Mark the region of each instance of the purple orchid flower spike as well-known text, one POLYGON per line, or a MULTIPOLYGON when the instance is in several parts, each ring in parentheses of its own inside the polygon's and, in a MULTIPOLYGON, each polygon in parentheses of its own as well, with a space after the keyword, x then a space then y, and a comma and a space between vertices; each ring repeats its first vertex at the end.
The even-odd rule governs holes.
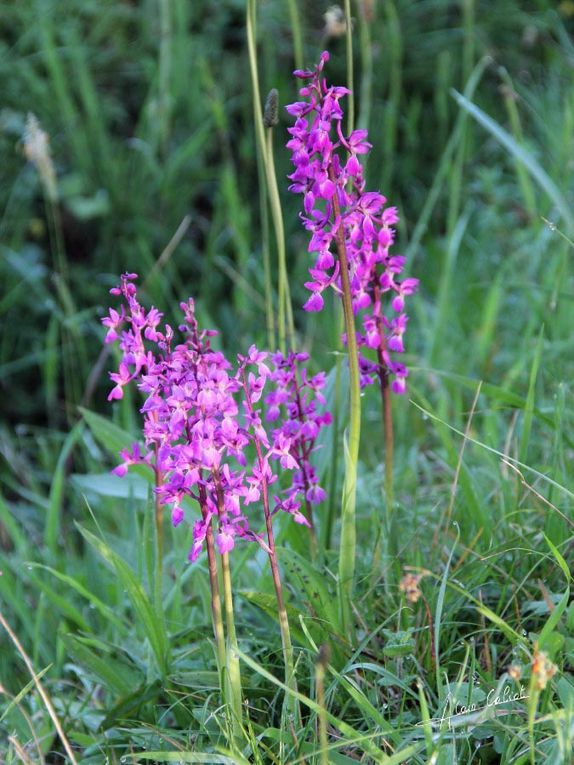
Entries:
POLYGON ((406 328, 405 298, 417 291, 418 280, 410 277, 400 281, 405 258, 390 255, 389 248, 393 244, 398 216, 396 207, 386 207, 387 199, 380 192, 366 191, 360 155, 367 155, 371 148, 366 130, 359 129, 346 136, 343 132, 341 99, 350 92, 346 88, 329 86, 321 73, 330 55, 323 51, 316 69, 293 72, 297 78, 308 81, 300 90, 301 99, 285 108, 296 119, 287 146, 290 150, 294 171, 290 176, 290 190, 303 195, 302 223, 312 236, 308 248, 315 258, 314 267, 309 269, 312 279, 304 284, 312 293, 303 306, 306 311, 317 312, 324 308, 324 291, 331 286, 341 295, 341 279, 333 253, 336 233, 342 224, 348 260, 349 279, 354 313, 360 316, 362 326, 357 335, 357 346, 376 351, 377 363, 360 354, 361 386, 372 383, 377 376, 391 376, 393 392, 405 393, 408 370, 394 356, 404 352, 403 334, 406 328), (385 293, 389 293, 388 304, 383 305, 385 293))

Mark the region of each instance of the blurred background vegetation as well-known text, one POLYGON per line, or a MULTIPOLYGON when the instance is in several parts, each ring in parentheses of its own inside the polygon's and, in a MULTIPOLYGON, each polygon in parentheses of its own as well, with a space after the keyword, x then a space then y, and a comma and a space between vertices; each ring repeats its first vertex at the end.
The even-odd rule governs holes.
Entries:
MULTIPOLYGON (((1 20, 0 193, 3 289, 0 370, 6 421, 30 425, 63 424, 66 406, 80 401, 99 349, 98 311, 119 271, 135 270, 147 277, 150 294, 157 301, 196 294, 231 346, 246 332, 256 336, 263 292, 260 222, 250 80, 246 53, 243 2, 105 2, 7 2, 1 20), (33 112, 48 135, 57 177, 57 214, 47 211, 38 172, 24 157, 22 141, 28 112, 33 112), (155 265, 167 248, 160 269, 155 265)), ((367 179, 401 209, 403 243, 408 242, 429 194, 460 110, 449 89, 462 91, 479 59, 491 57, 476 90, 476 102, 496 120, 525 139, 525 145, 564 189, 571 185, 571 80, 574 50, 567 31, 572 24, 572 4, 540 2, 363 2, 354 5, 357 113, 359 125, 370 127, 373 146, 367 179)), ((511 160, 485 132, 471 130, 449 164, 461 172, 448 174, 424 232, 411 253, 426 296, 435 294, 443 269, 443 237, 463 206, 483 236, 488 230, 489 251, 465 255, 471 274, 486 284, 493 263, 511 258, 508 231, 540 223, 536 201, 523 193, 511 160)), ((261 93, 277 86, 284 105, 296 96, 290 2, 259 3, 261 93)), ((310 64, 325 45, 334 53, 329 73, 332 82, 346 82, 344 36, 329 37, 324 17, 327 3, 298 3, 305 63, 310 64)), ((275 139, 295 303, 300 306, 307 256, 296 213, 298 201, 286 193, 287 153, 283 147, 288 119, 284 114, 275 139)), ((526 269, 537 280, 536 259, 525 255, 526 269)), ((459 316, 472 333, 472 317, 466 312, 459 316)), ((533 244, 530 232, 521 246, 533 244)))
MULTIPOLYGON (((0 545, 4 562, 0 588, 23 640, 43 666, 56 660, 56 674, 64 663, 63 626, 85 629, 99 615, 71 613, 23 562, 40 558, 82 581, 99 575, 98 565, 74 530, 73 519, 85 519, 84 484, 69 477, 103 472, 114 464, 113 451, 81 424, 79 405, 112 417, 106 398, 111 360, 102 355, 102 318, 120 271, 137 271, 145 282, 146 296, 175 322, 177 302, 194 294, 203 324, 221 329, 221 341, 232 354, 254 341, 265 346, 262 224, 243 0, 28 0, 4 3, 0 20, 0 482, 0 545), (56 179, 55 195, 24 153, 29 112, 48 135, 56 179)), ((409 256, 409 272, 422 280, 409 327, 410 396, 453 426, 464 430, 477 381, 484 380, 473 436, 521 459, 566 486, 572 458, 572 255, 574 179, 574 2, 488 0, 361 0, 352 3, 357 122, 369 130, 368 186, 380 189, 399 209, 401 220, 396 250, 409 256)), ((403 521, 416 540, 402 561, 428 565, 445 559, 435 507, 448 502, 460 445, 446 425, 429 422, 406 398, 395 402, 397 429, 397 493, 403 521)), ((569 523, 553 513, 545 513, 512 472, 501 475, 498 460, 480 450, 461 466, 461 497, 451 508, 466 544, 487 529, 473 551, 514 542, 539 550, 541 528, 570 554, 569 523)), ((325 21, 326 2, 263 0, 258 3, 258 60, 262 94, 277 87, 283 105, 296 98, 294 45, 301 34, 303 63, 311 66, 325 47, 333 53, 327 73, 330 83, 346 83, 345 37, 325 21)), ((290 282, 300 343, 310 349, 317 367, 331 368, 338 319, 310 322, 300 309, 309 259, 298 215, 299 200, 288 194, 287 114, 282 113, 274 135, 277 170, 284 212, 290 282)), ((380 484, 380 418, 376 393, 368 392, 363 442, 362 541, 369 544, 374 482, 380 484)), ((102 492, 96 514, 130 561, 142 568, 116 498, 102 492)), ((115 423, 136 434, 135 408, 129 400, 113 410, 115 423)), ((504 549, 505 570, 527 577, 530 558, 504 549)), ((501 604, 509 594, 499 581, 484 595, 501 604)), ((14 672, 13 656, 0 652, 0 677, 14 672)), ((483 585, 484 573, 476 560, 466 584, 483 585)), ((561 571, 550 563, 545 571, 552 589, 561 571)), ((558 502, 561 489, 550 486, 544 499, 558 502)), ((561 510, 571 517, 571 495, 561 510)), ((374 622, 387 608, 375 605, 374 622)))

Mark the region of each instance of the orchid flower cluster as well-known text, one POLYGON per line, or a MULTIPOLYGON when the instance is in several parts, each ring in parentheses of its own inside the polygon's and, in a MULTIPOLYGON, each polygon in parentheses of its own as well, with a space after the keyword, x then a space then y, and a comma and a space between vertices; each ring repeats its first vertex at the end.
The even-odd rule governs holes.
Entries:
POLYGON ((367 131, 358 129, 345 136, 341 126, 343 115, 340 99, 351 92, 345 87, 328 87, 322 71, 329 58, 328 52, 323 52, 314 71, 295 70, 295 77, 311 81, 299 90, 303 99, 286 107, 288 112, 296 118, 295 125, 288 130, 292 137, 287 143, 295 170, 289 177, 292 182, 289 190, 303 194, 304 211, 301 215, 304 226, 311 234, 308 251, 316 254, 315 267, 308 269, 312 279, 304 284, 312 293, 303 308, 308 311, 320 311, 324 306, 323 292, 330 285, 341 295, 340 266, 332 251, 341 230, 347 254, 353 310, 354 314, 361 314, 362 328, 357 333, 358 346, 377 351, 378 364, 360 354, 361 386, 373 383, 375 375, 391 375, 393 392, 405 393, 408 369, 390 355, 404 352, 403 338, 408 319, 404 309, 405 298, 416 291, 419 280, 412 278, 399 279, 405 263, 405 257, 388 254, 395 237, 394 225, 399 221, 396 207, 385 207, 387 200, 381 193, 365 191, 365 182, 359 156, 369 152, 371 145, 367 140, 367 131), (383 311, 383 296, 391 293, 390 312, 383 311))
POLYGON ((160 330, 162 315, 154 306, 147 311, 138 300, 134 274, 125 274, 111 293, 123 297, 124 303, 118 311, 112 308, 102 322, 108 328, 105 343, 119 342, 122 357, 117 371, 109 375, 115 384, 107 399, 122 399, 124 387, 134 381, 146 398, 143 405, 145 452, 136 444, 121 453, 123 461, 113 472, 123 477, 131 464, 148 463, 155 470, 157 494, 160 504, 170 506, 173 526, 179 525, 185 517, 183 506, 186 496, 198 501, 203 516, 195 522, 189 560, 197 560, 213 518, 217 519, 216 545, 221 554, 233 549, 237 537, 255 540, 268 551, 262 537, 250 529, 244 509, 268 495, 268 486, 278 481, 277 463, 292 478, 268 512, 286 511, 300 524, 311 525, 301 510, 302 502, 320 502, 324 495, 309 460, 320 428, 330 422, 330 414, 317 412, 316 403, 323 404, 324 374, 309 378, 303 368, 299 385, 296 380, 296 365, 307 358, 306 354, 273 355, 269 365, 268 355, 251 346, 246 356, 239 355, 236 370, 220 351, 211 348, 212 330, 199 330, 192 298, 181 306, 185 322, 178 328, 183 337, 179 341, 169 324, 160 330), (270 435, 263 422, 262 397, 267 388, 268 419, 281 423, 270 435), (258 457, 249 464, 249 447, 254 444, 258 457))
POLYGON ((285 356, 279 352, 273 355, 272 360, 275 368, 270 377, 276 388, 265 397, 267 408, 267 421, 278 422, 279 426, 273 432, 273 437, 276 443, 289 442, 298 465, 293 475, 291 486, 286 493, 289 500, 303 496, 307 509, 306 518, 312 526, 312 505, 320 504, 325 498, 325 492, 319 484, 316 470, 310 459, 316 448, 316 441, 322 427, 330 424, 332 420, 330 412, 318 410, 318 404, 324 408, 326 401, 321 391, 325 387, 326 377, 323 371, 309 378, 305 364, 310 357, 306 352, 290 352, 285 356))

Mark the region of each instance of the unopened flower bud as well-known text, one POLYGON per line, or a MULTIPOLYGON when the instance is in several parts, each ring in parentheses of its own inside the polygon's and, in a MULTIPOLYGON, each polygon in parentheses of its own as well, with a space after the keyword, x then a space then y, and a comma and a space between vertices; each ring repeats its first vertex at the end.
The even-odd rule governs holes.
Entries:
POLYGON ((263 120, 265 128, 270 128, 276 126, 278 123, 278 102, 279 102, 277 89, 274 88, 270 90, 265 103, 263 120))

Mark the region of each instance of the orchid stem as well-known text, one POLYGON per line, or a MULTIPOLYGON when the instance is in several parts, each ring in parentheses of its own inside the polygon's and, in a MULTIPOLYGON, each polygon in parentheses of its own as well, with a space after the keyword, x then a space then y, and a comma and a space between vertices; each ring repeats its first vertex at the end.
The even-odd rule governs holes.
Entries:
POLYGON ((206 542, 209 574, 211 593, 211 604, 212 618, 216 647, 222 697, 225 698, 225 688, 223 680, 226 661, 224 628, 223 624, 221 598, 219 589, 219 585, 212 523, 209 522, 206 529, 206 542))
MULTIPOLYGON (((361 422, 360 379, 357 344, 348 269, 348 261, 343 224, 341 221, 336 232, 336 243, 339 261, 342 291, 342 298, 348 351, 350 386, 350 416, 347 442, 345 446, 345 477, 343 487, 341 531, 339 563, 339 596, 340 612, 343 629, 350 638, 352 636, 351 609, 356 557, 356 514, 355 510, 358 462, 361 422)), ((340 205, 336 191, 333 197, 333 211, 335 220, 340 220, 340 205)), ((334 169, 330 166, 329 173, 331 181, 336 185, 334 169)))
MULTIPOLYGON (((285 669, 285 685, 296 693, 297 687, 294 665, 294 657, 287 611, 285 604, 281 579, 277 559, 276 550, 269 499, 268 484, 265 475, 265 463, 260 442, 256 435, 254 442, 257 455, 259 468, 262 478, 261 484, 268 548, 268 555, 276 597, 285 669)), ((300 721, 300 711, 295 694, 287 694, 286 701, 286 708, 295 720, 300 721)), ((245 391, 246 401, 248 410, 253 414, 253 406, 244 370, 242 376, 243 387, 245 391)))
POLYGON ((243 711, 242 706, 242 692, 237 640, 235 628, 231 577, 228 552, 221 555, 222 563, 224 597, 227 633, 226 656, 226 666, 227 672, 226 676, 228 692, 228 701, 232 717, 232 728, 234 740, 239 741, 241 736, 243 711))
MULTIPOLYGON (((291 639, 288 617, 283 595, 281 579, 277 560, 271 515, 269 511, 268 498, 264 498, 265 516, 268 543, 270 552, 268 554, 276 596, 279 622, 281 634, 285 668, 285 685, 292 690, 297 692, 297 687, 294 669, 293 649, 291 639)), ((297 720, 299 713, 297 700, 289 694, 287 700, 287 708, 297 720)), ((264 494, 267 494, 267 489, 264 483, 264 494)))
MULTIPOLYGON (((163 556, 164 543, 163 536, 163 507, 159 493, 155 492, 155 513, 156 549, 155 570, 154 593, 155 602, 158 612, 163 614, 162 601, 163 556)), ((162 485, 163 479, 161 471, 157 465, 157 447, 156 449, 156 464, 154 468, 155 485, 156 490, 162 485)))

